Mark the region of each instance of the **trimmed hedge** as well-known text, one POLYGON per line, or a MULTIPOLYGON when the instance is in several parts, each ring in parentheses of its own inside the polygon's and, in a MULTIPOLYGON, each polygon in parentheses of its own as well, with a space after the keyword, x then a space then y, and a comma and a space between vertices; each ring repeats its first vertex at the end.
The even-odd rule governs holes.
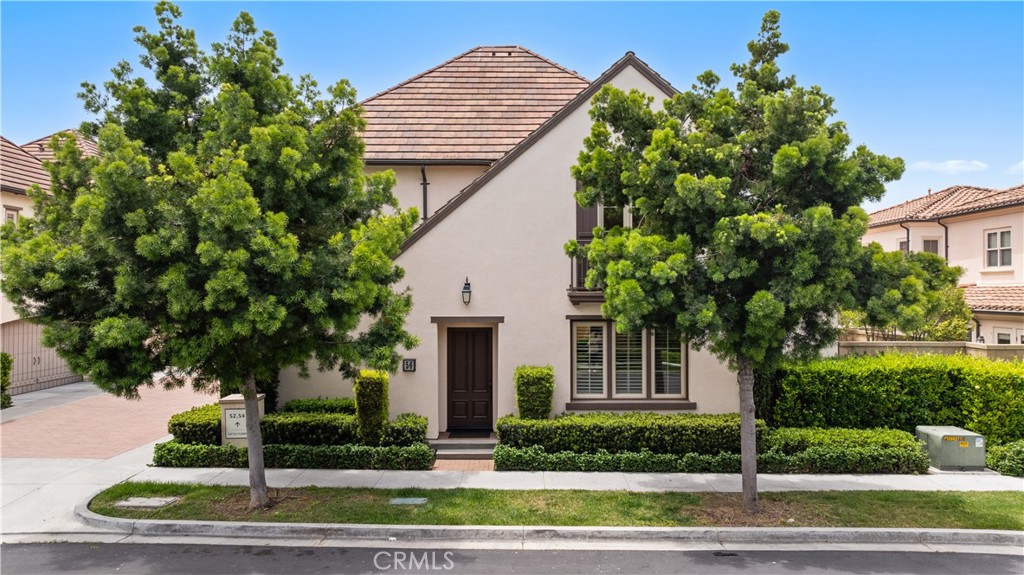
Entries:
MULTIPOLYGON (((740 453, 740 414, 691 414, 663 415, 651 413, 593 413, 563 415, 550 420, 533 420, 510 416, 502 417, 497 424, 497 434, 501 444, 514 448, 542 447, 548 454, 566 451, 584 454, 595 454, 602 450, 611 453, 634 452, 644 450, 657 454, 670 454, 681 455, 689 453, 716 455, 722 452, 740 453)), ((757 420, 758 444, 762 443, 765 428, 764 421, 757 420)))
POLYGON ((288 402, 278 412, 326 413, 336 413, 352 415, 356 414, 356 405, 354 399, 347 397, 339 398, 321 398, 295 399, 288 402))
POLYGON ((517 407, 520 417, 527 419, 546 419, 551 415, 553 393, 555 384, 553 367, 549 365, 541 367, 535 366, 521 365, 514 370, 514 378, 517 407))
MULTIPOLYGON (((281 444, 308 445, 312 446, 358 444, 358 427, 355 415, 332 413, 280 412, 266 415, 260 422, 264 445, 281 444)), ((168 429, 178 443, 220 445, 220 406, 215 403, 171 416, 168 429)), ((400 414, 394 421, 387 423, 382 439, 382 446, 406 446, 426 442, 427 418, 414 414, 400 414)))
POLYGON ((220 425, 221 409, 219 404, 211 404, 193 408, 188 411, 172 415, 168 423, 168 432, 173 435, 177 442, 185 444, 196 444, 219 445, 221 441, 221 430, 220 425))
MULTIPOLYGON (((847 473, 868 474, 875 473, 914 474, 927 472, 929 461, 920 444, 908 433, 892 430, 804 429, 782 429, 773 431, 766 441, 771 448, 758 454, 758 471, 762 473, 847 473)), ((602 449, 594 453, 549 452, 540 446, 517 448, 499 444, 494 451, 495 469, 499 471, 517 470, 528 471, 616 471, 623 472, 738 473, 742 469, 739 453, 654 453, 647 449, 614 453, 602 449)))
POLYGON ((1002 474, 1011 476, 1024 477, 1024 440, 1020 440, 1002 445, 989 447, 986 454, 986 462, 988 467, 1002 474))
POLYGON ((382 444, 386 446, 409 446, 417 444, 425 444, 428 425, 427 417, 412 413, 402 413, 389 423, 383 435, 382 444))
POLYGON ((10 392, 11 381, 10 377, 13 365, 13 359, 9 354, 0 352, 0 409, 5 409, 13 405, 12 399, 10 392))
MULTIPOLYGON (((338 469, 421 470, 430 470, 434 457, 434 452, 426 443, 402 447, 395 446, 375 447, 356 445, 313 446, 301 445, 264 445, 264 465, 269 468, 338 469)), ((155 445, 153 465, 163 467, 229 467, 244 468, 248 466, 246 449, 228 445, 223 446, 186 444, 171 441, 155 445)))
POLYGON ((852 356, 784 366, 778 371, 778 398, 771 410, 773 426, 802 427, 892 428, 912 432, 917 425, 954 425, 982 434, 992 443, 999 444, 1024 438, 1024 364, 1020 361, 998 361, 962 355, 931 355, 891 353, 877 356, 852 356))
POLYGON ((361 370, 355 380, 353 388, 355 395, 358 436, 362 444, 375 446, 381 444, 384 436, 388 421, 389 406, 388 393, 388 374, 382 371, 374 370, 361 370))
POLYGON ((900 430, 884 429, 802 428, 780 428, 769 431, 767 443, 768 450, 776 450, 786 454, 793 454, 817 447, 841 447, 845 448, 862 447, 870 447, 892 449, 903 449, 911 451, 922 451, 921 444, 912 434, 900 430))

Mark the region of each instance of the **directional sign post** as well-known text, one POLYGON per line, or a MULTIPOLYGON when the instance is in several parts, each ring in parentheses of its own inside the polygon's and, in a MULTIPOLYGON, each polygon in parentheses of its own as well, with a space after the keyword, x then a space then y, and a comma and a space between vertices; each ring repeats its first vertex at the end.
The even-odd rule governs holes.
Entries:
MULTIPOLYGON (((229 444, 242 447, 247 445, 246 420, 244 397, 240 394, 234 394, 221 398, 220 402, 222 414, 221 423, 222 435, 221 440, 222 444, 229 444)), ((260 417, 264 416, 264 394, 258 395, 260 417)))

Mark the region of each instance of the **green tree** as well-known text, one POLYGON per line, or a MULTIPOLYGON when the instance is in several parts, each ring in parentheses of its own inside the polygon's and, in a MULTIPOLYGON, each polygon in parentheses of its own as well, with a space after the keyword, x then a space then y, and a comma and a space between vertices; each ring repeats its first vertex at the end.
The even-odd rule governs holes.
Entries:
POLYGON ((744 503, 749 512, 757 512, 755 423, 753 391, 755 369, 772 366, 785 355, 810 356, 839 335, 834 319, 841 306, 854 307, 854 286, 865 262, 860 244, 868 219, 858 204, 884 195, 884 183, 900 177, 903 161, 875 154, 862 145, 852 150, 845 124, 834 120, 833 99, 816 86, 800 87, 792 76, 781 76, 776 60, 789 49, 781 40, 778 12, 770 11, 764 15, 760 36, 749 44, 750 62, 731 66, 737 81, 736 90, 719 87, 720 78, 708 70, 690 90, 665 101, 663 110, 651 109, 652 99, 634 90, 626 93, 606 85, 594 98, 590 114, 594 122, 572 173, 582 186, 576 197, 580 205, 630 206, 634 228, 599 230, 591 245, 566 244, 568 254, 589 257, 588 286, 604 288, 603 315, 615 320, 620 331, 645 327, 678 329, 694 347, 707 348, 738 372, 744 503))
POLYGON ((942 341, 963 341, 966 337, 972 315, 958 284, 963 272, 962 268, 949 266, 942 257, 924 252, 905 253, 901 251, 886 252, 875 242, 866 248, 866 273, 859 283, 857 300, 861 305, 859 320, 871 338, 942 341))
POLYGON ((102 90, 86 83, 81 98, 98 119, 82 128, 98 136, 99 158, 82 158, 70 138, 58 143, 58 161, 51 165, 52 195, 33 190, 36 216, 3 229, 3 290, 23 315, 44 324, 44 343, 55 348, 75 372, 86 374, 103 390, 134 398, 140 385, 153 385, 153 373, 166 372, 168 385, 231 386, 245 395, 252 508, 268 506, 255 380, 272 380, 282 368, 298 365, 305 375, 309 359, 353 378, 361 365, 394 370, 398 360, 395 348, 417 343, 404 327, 412 296, 391 289, 404 272, 392 262, 416 220, 415 211, 401 212, 392 193, 393 173, 363 174, 363 121, 354 90, 342 79, 322 93, 310 77, 294 80, 282 71, 274 35, 258 31, 248 13, 240 13, 224 43, 214 44, 209 55, 198 50, 193 31, 179 26, 180 10, 165 1, 155 7, 159 31, 135 28, 141 63, 154 81, 135 77, 128 62, 118 64, 102 90))

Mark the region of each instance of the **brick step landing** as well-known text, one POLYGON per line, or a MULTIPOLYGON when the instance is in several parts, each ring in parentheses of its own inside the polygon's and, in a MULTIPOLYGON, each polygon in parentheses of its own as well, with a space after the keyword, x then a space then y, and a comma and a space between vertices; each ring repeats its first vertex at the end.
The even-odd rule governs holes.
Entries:
POLYGON ((448 438, 433 440, 428 443, 436 450, 436 458, 440 460, 488 460, 492 458, 493 448, 497 443, 497 439, 491 438, 448 438))

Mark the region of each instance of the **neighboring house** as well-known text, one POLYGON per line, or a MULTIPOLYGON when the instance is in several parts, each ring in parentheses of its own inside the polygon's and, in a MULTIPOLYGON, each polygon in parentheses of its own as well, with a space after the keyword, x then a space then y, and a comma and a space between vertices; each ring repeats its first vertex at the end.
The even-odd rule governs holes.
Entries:
POLYGON ((963 267, 966 271, 961 279, 967 303, 974 313, 975 324, 970 340, 992 344, 1024 344, 1024 185, 1001 190, 963 186, 954 186, 871 214, 868 231, 863 242, 878 242, 885 250, 927 251, 944 257, 950 265, 963 267))
MULTIPOLYGON (((11 377, 11 395, 53 387, 83 380, 82 376, 72 373, 52 348, 44 347, 41 343, 41 326, 22 319, 16 314, 10 302, 0 294, 0 350, 11 355, 14 360, 11 377)), ((20 147, 0 135, 0 191, 4 212, 4 222, 14 221, 21 217, 32 217, 33 202, 27 195, 27 190, 34 184, 38 184, 44 191, 49 190, 50 177, 42 162, 52 160, 53 154, 48 145, 52 135, 20 147)), ((95 143, 76 132, 79 147, 85 154, 97 154, 95 143)))
MULTIPOLYGON (((571 262, 562 249, 568 239, 588 240, 596 224, 630 216, 620 210, 579 209, 573 195, 576 185, 569 172, 593 123, 587 114, 591 98, 603 84, 646 92, 659 104, 676 90, 630 52, 592 82, 521 47, 480 47, 364 101, 368 126, 365 136, 368 171, 394 169, 398 177, 396 193, 403 208, 418 207, 425 217, 395 260, 406 270, 405 284, 412 288, 413 304, 407 328, 420 339, 390 383, 391 413, 414 411, 430 418, 429 436, 456 430, 492 430, 497 418, 516 411, 513 372, 518 364, 553 365, 555 374, 554 412, 600 410, 719 412, 738 412, 736 375, 709 353, 688 349, 677 333, 666 331, 619 334, 600 312, 601 293, 582 289, 581 274, 586 264, 571 262)), ((313 373, 311 381, 300 380, 293 369, 281 374, 280 401, 298 397, 348 395, 352 386, 336 373, 313 373)))

